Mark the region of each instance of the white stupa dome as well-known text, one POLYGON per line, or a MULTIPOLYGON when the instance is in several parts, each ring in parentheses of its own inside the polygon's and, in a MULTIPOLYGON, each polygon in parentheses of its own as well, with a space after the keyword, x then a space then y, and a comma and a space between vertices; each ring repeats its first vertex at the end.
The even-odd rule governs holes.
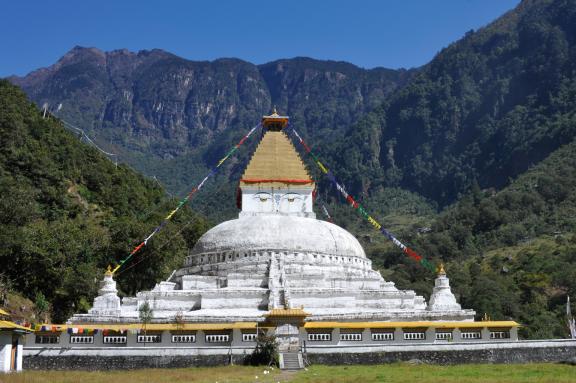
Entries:
POLYGON ((361 245, 355 237, 347 231, 338 226, 328 222, 310 218, 295 216, 270 214, 264 215, 247 216, 221 223, 204 234, 198 241, 192 250, 191 255, 228 251, 252 251, 267 250, 296 252, 319 253, 342 256, 367 257, 361 245))

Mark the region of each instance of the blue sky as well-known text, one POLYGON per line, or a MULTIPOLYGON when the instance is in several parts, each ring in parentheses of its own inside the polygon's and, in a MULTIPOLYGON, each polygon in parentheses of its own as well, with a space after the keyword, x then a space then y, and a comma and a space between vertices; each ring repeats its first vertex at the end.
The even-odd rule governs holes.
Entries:
POLYGON ((426 63, 441 49, 462 36, 467 30, 480 28, 517 5, 519 0, 294 0, 280 2, 257 0, 166 0, 162 1, 130 0, 72 0, 40 1, 16 0, 4 2, 0 8, 3 15, 0 25, 0 78, 12 74, 23 75, 32 70, 52 64, 75 45, 96 47, 105 50, 127 48, 134 51, 145 49, 160 48, 192 60, 210 60, 221 57, 236 57, 258 64, 281 58, 300 56, 347 61, 366 68, 380 66, 392 68, 419 66, 426 63))

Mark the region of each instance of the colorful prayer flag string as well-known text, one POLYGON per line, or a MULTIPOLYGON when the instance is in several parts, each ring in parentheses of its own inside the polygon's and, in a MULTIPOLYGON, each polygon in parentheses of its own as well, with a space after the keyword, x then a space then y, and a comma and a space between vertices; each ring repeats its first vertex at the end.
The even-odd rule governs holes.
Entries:
POLYGON ((217 164, 214 168, 211 169, 206 177, 183 198, 178 204, 164 219, 159 226, 158 226, 137 246, 131 251, 129 255, 120 261, 116 267, 112 270, 112 274, 116 273, 122 266, 147 244, 150 239, 164 228, 169 221, 185 204, 189 202, 193 195, 201 189, 210 177, 216 174, 220 167, 256 130, 262 124, 258 124, 251 129, 217 164))
POLYGON ((374 227, 389 239, 405 253, 409 257, 418 262, 423 266, 432 271, 435 271, 434 266, 427 260, 410 248, 405 245, 401 242, 370 215, 362 205, 354 199, 354 197, 348 193, 342 184, 337 180, 335 176, 319 159, 312 151, 310 147, 306 144, 302 138, 293 127, 288 127, 292 132, 304 149, 312 158, 321 171, 335 186, 338 191, 351 206, 355 209, 374 227))
POLYGON ((330 223, 333 223, 333 219, 329 213, 324 203, 321 203, 321 207, 323 212, 327 219, 330 223))

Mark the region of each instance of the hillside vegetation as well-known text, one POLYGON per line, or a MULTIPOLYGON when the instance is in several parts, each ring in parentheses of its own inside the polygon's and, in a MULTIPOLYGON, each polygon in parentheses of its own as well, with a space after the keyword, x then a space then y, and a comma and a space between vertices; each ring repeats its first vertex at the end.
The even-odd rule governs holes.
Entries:
MULTIPOLYGON (((175 203, 166 198, 164 190, 152 181, 145 178, 124 165, 116 166, 93 148, 81 143, 56 120, 43 118, 38 109, 28 101, 23 91, 1 79, 0 84, 0 213, 0 260, 2 281, 44 307, 40 320, 49 309, 43 302, 51 303, 53 319, 62 322, 73 312, 81 312, 89 308, 106 265, 117 263, 156 226, 175 203)), ((143 288, 150 288, 158 280, 179 265, 186 253, 206 227, 206 221, 186 209, 134 260, 145 260, 118 277, 121 289, 125 293, 133 293, 143 288)))
POLYGON ((516 8, 486 27, 466 34, 463 38, 444 49, 428 64, 419 71, 406 86, 392 93, 380 107, 352 126, 343 140, 323 141, 320 149, 331 158, 329 162, 339 164, 341 177, 357 194, 371 194, 383 187, 398 186, 420 194, 442 206, 451 204, 476 184, 483 188, 499 189, 562 146, 571 142, 576 135, 576 2, 569 0, 525 0, 516 8))
MULTIPOLYGON (((9 80, 21 87, 38 106, 47 102, 54 111, 61 104, 57 115, 67 121, 82 128, 104 148, 119 155, 120 159, 144 174, 157 176, 170 192, 182 194, 210 168, 253 126, 276 105, 280 113, 289 114, 294 124, 315 139, 343 135, 350 124, 383 102, 387 95, 407 81, 414 71, 378 68, 366 70, 345 62, 323 61, 300 57, 257 65, 237 59, 222 59, 211 61, 190 61, 159 49, 136 52, 124 50, 105 52, 95 48, 75 47, 52 66, 35 71, 22 78, 13 77, 9 80)), ((237 179, 242 168, 227 167, 211 193, 204 193, 199 199, 208 202, 199 205, 204 212, 215 218, 232 217, 235 211, 225 208, 225 200, 235 198, 235 188, 227 188, 228 181, 237 179), (220 209, 209 208, 210 198, 217 199, 220 209), (215 192, 221 186, 225 191, 215 192)), ((236 159, 243 164, 248 161, 248 154, 242 150, 236 159)))
MULTIPOLYGON (((60 115, 86 129, 100 143, 143 173, 158 175, 170 192, 181 194, 195 183, 275 104, 334 173, 366 208, 405 243, 436 263, 445 262, 455 291, 464 307, 476 309, 479 318, 486 313, 494 319, 515 319, 526 325, 521 335, 538 338, 567 336, 563 315, 567 295, 576 296, 576 4, 571 0, 524 0, 514 9, 479 31, 472 31, 443 50, 427 65, 412 71, 365 70, 346 63, 298 58, 256 66, 236 59, 194 63, 159 50, 132 53, 127 51, 104 52, 91 48, 75 48, 53 66, 10 81, 20 84, 35 103, 64 104, 60 115)), ((32 298, 40 291, 65 312, 86 307, 97 271, 119 258, 159 220, 170 204, 159 187, 123 166, 116 168, 95 151, 77 143, 56 121, 43 121, 19 91, 2 82, 2 134, 0 191, 7 197, 0 203, 0 230, 5 247, 0 249, 0 260, 11 260, 6 270, 16 287, 32 298)), ((336 222, 357 235, 386 279, 428 296, 435 275, 411 262, 348 207, 302 152, 319 187, 320 202, 326 203, 336 222)), ((160 250, 159 239, 146 252, 155 255, 119 277, 125 293, 149 285, 174 266, 202 230, 205 223, 188 211, 158 239, 176 238, 160 250), (195 223, 179 233, 179 227, 191 220, 195 223)), ((221 170, 193 206, 217 221, 234 217, 237 182, 257 142, 256 134, 221 170)))
MULTIPOLYGON (((413 245, 417 251, 438 262, 447 262, 447 270, 453 286, 463 306, 476 309, 478 318, 487 313, 494 319, 514 319, 526 325, 521 331, 523 336, 534 338, 567 337, 565 307, 567 295, 576 296, 576 142, 564 146, 499 192, 477 188, 432 220, 429 233, 419 234, 415 227, 405 228, 401 237, 413 245)), ((385 275, 404 287, 411 287, 426 294, 430 292, 432 275, 414 264, 394 248, 386 244, 382 246, 370 246, 371 258, 386 269, 385 275)))

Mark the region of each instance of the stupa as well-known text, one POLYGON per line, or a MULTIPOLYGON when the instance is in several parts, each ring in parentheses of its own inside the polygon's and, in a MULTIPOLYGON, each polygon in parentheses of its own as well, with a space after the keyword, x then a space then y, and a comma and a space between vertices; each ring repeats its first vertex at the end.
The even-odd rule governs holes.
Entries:
POLYGON ((353 235, 339 226, 316 218, 313 210, 315 183, 284 130, 288 124, 288 117, 279 115, 275 112, 262 118, 263 132, 261 140, 239 182, 239 217, 215 226, 201 237, 185 259, 181 268, 174 271, 168 279, 159 283, 150 291, 139 292, 135 297, 118 298, 112 273, 106 273, 98 296, 88 314, 75 314, 68 323, 135 323, 139 321, 138 308, 147 301, 154 312, 154 323, 170 323, 177 316, 187 323, 264 322, 270 312, 306 311, 306 322, 342 321, 473 321, 475 311, 462 309, 451 292, 448 279, 444 271, 440 272, 429 304, 412 290, 399 290, 393 282, 384 280, 380 273, 374 270, 361 245, 353 235))

